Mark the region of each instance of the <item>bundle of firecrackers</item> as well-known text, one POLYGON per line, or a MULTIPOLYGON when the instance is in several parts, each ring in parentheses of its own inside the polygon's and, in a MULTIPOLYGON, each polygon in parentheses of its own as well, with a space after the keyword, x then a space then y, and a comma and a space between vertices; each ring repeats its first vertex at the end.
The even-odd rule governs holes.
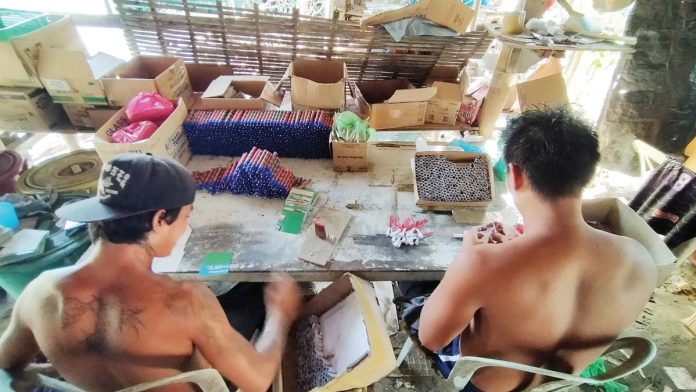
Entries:
POLYGON ((386 235, 391 238, 392 245, 399 249, 402 245, 415 246, 419 245, 420 241, 432 235, 432 232, 427 232, 423 230, 428 222, 427 220, 416 220, 412 217, 407 218, 402 223, 398 216, 390 216, 389 225, 387 229, 386 235))
POLYGON ((298 320, 293 327, 290 334, 293 342, 295 342, 295 348, 297 372, 297 392, 307 392, 315 388, 323 386, 335 378, 337 373, 325 354, 323 338, 320 321, 317 316, 313 315, 306 318, 298 320))
POLYGON ((333 124, 331 113, 324 111, 298 111, 294 112, 265 110, 221 110, 192 110, 182 126, 193 154, 202 155, 238 156, 255 146, 259 148, 277 152, 280 157, 312 159, 327 159, 332 157, 328 142, 333 124))
POLYGON ((286 198, 293 187, 302 188, 306 187, 311 180, 295 176, 292 171, 280 165, 278 154, 254 147, 247 153, 243 153, 239 160, 233 161, 226 167, 220 167, 201 172, 197 171, 193 173, 193 178, 197 185, 199 190, 204 190, 212 194, 227 192, 240 195, 250 195, 268 198, 286 198))

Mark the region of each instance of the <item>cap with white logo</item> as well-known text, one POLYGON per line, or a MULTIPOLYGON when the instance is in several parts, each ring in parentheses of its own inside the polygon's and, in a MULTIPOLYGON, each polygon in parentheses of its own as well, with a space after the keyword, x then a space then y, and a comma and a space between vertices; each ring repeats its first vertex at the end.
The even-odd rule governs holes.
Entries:
POLYGON ((97 196, 89 199, 83 200, 63 206, 56 211, 56 216, 77 222, 91 222, 118 219, 161 209, 175 209, 193 203, 195 197, 196 187, 191 175, 182 165, 175 161, 145 154, 129 153, 120 155, 103 165, 100 177, 97 196))

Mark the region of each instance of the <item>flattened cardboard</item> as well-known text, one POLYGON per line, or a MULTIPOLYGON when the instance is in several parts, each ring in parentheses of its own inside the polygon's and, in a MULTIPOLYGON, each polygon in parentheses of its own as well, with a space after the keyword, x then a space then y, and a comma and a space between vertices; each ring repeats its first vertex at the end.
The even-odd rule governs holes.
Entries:
POLYGON ((5 87, 0 87, 0 130, 7 131, 23 131, 46 130, 57 127, 66 117, 60 105, 53 103, 49 95, 44 89, 29 88, 5 87))
POLYGON ((122 60, 104 53, 100 53, 88 58, 84 52, 78 51, 55 49, 39 49, 38 71, 42 81, 55 103, 106 105, 107 101, 103 88, 98 79, 122 63, 122 60))
POLYGON ((430 123, 439 124, 454 125, 457 120, 457 116, 461 107, 463 94, 460 84, 456 83, 448 83, 439 81, 435 81, 432 86, 437 89, 437 93, 435 97, 429 101, 426 114, 426 122, 430 123))
POLYGON ((332 140, 331 144, 333 164, 333 170, 336 172, 364 172, 368 171, 368 155, 369 143, 349 143, 336 140, 332 140))
POLYGON ((345 84, 349 78, 345 62, 326 60, 294 60, 288 69, 291 80, 291 98, 292 104, 308 108, 344 110, 346 104, 345 84))
POLYGON ((371 110, 369 121, 370 126, 375 129, 390 129, 413 126, 424 125, 426 118, 427 102, 435 96, 437 92, 437 88, 429 88, 399 90, 395 91, 391 98, 383 104, 375 104, 371 106, 371 110))
POLYGON ((0 42, 0 85, 6 86, 29 87, 43 87, 36 65, 39 58, 39 49, 61 49, 78 51, 84 53, 88 53, 70 16, 58 16, 48 15, 49 22, 46 26, 31 32, 14 38, 7 42, 0 42))
POLYGON ((186 63, 185 65, 190 82, 192 87, 192 91, 201 93, 205 91, 211 83, 212 81, 221 76, 230 75, 234 75, 234 67, 224 64, 198 64, 186 63))
POLYGON ((212 81, 206 90, 199 97, 196 93, 196 99, 193 105, 193 109, 237 109, 260 110, 273 110, 277 103, 275 94, 272 93, 273 87, 269 81, 270 78, 265 76, 243 76, 221 76, 212 81), (230 91, 241 93, 251 96, 252 98, 227 97, 230 91))
POLYGON ((187 105, 191 106, 193 100, 192 87, 183 61, 177 57, 157 56, 146 56, 140 55, 114 69, 101 79, 109 105, 114 106, 126 106, 131 99, 141 92, 158 92, 162 97, 172 100, 183 98, 187 105))
POLYGON ((361 26, 366 26, 381 25, 407 18, 420 16, 442 26, 447 27, 461 34, 465 33, 475 15, 475 11, 465 5, 459 0, 421 0, 417 3, 400 9, 385 12, 366 18, 361 21, 361 26))
POLYGON ((677 259, 664 242, 638 214, 618 199, 614 198, 595 199, 583 200, 582 207, 582 213, 585 220, 598 221, 607 224, 614 234, 629 237, 642 244, 649 252, 658 270, 657 288, 661 286, 667 279, 676 266, 677 259))
POLYGON ((546 108, 556 108, 569 105, 566 86, 562 74, 558 73, 517 84, 517 91, 520 109, 523 112, 531 110, 538 110, 546 108))
POLYGON ((191 159, 191 153, 186 136, 183 131, 182 126, 188 112, 184 101, 181 97, 174 112, 166 119, 149 139, 133 143, 111 143, 111 135, 128 123, 124 107, 120 110, 96 132, 93 141, 96 150, 102 161, 106 162, 118 155, 131 152, 140 153, 150 153, 156 156, 174 159, 185 165, 191 159))
MULTIPOLYGON (((357 388, 364 388, 386 377, 396 366, 396 361, 383 315, 380 310, 375 289, 372 284, 351 274, 345 274, 310 299, 304 306, 301 317, 312 315, 321 316, 350 295, 356 292, 360 305, 361 313, 364 319, 369 347, 369 354, 342 373, 336 375, 333 379, 323 386, 314 389, 310 392, 331 392, 348 391, 357 388)), ((293 343, 289 341, 283 360, 283 392, 296 392, 295 383, 293 379, 295 357, 293 343)))

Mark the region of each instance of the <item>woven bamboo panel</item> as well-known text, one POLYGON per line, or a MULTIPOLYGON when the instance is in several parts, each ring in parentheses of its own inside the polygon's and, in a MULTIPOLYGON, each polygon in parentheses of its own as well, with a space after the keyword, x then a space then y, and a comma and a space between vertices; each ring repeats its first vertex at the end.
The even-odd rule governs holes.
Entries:
POLYGON ((287 14, 259 12, 258 9, 243 9, 227 7, 219 0, 115 0, 116 7, 121 17, 127 42, 132 54, 162 54, 178 56, 191 63, 223 63, 233 66, 236 74, 260 74, 270 76, 274 82, 279 80, 292 60, 296 58, 341 60, 346 63, 352 81, 387 79, 402 76, 421 86, 434 65, 461 66, 470 58, 481 58, 493 38, 485 31, 471 32, 459 37, 406 37, 397 44, 383 28, 369 28, 363 31, 356 22, 302 16, 297 13, 287 14))

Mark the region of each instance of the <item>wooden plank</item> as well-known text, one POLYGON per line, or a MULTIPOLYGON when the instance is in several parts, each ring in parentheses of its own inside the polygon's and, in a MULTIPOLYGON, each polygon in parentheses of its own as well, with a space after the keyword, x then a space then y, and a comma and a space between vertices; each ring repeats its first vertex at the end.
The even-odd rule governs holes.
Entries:
POLYGON ((300 260, 312 263, 320 266, 324 266, 329 262, 338 242, 340 242, 341 238, 353 216, 349 213, 327 208, 322 208, 313 219, 324 223, 326 229, 327 239, 323 240, 315 235, 314 223, 307 229, 303 235, 303 244, 299 256, 300 260))

